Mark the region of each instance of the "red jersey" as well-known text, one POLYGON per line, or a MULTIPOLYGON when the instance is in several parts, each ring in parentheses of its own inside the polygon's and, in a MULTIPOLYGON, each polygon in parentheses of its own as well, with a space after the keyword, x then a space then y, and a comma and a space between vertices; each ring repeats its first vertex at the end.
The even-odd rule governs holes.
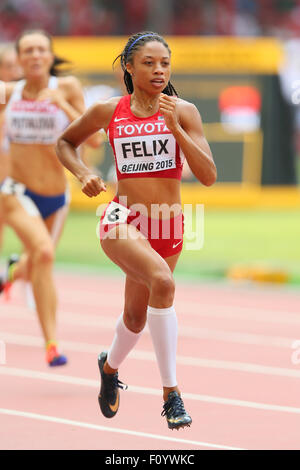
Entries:
POLYGON ((115 110, 107 130, 108 137, 113 150, 115 159, 117 176, 118 180, 128 178, 147 177, 170 178, 181 179, 182 169, 184 159, 184 155, 171 132, 167 127, 163 116, 158 112, 152 116, 144 118, 135 116, 132 112, 130 106, 131 95, 127 95, 121 98, 115 110))

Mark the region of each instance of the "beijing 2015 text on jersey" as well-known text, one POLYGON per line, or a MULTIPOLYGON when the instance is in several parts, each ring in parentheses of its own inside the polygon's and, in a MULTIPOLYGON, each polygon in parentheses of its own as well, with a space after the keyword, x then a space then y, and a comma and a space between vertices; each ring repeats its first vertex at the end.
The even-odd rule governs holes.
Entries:
POLYGON ((128 178, 147 177, 170 178, 181 179, 184 156, 172 133, 166 126, 163 116, 158 112, 152 116, 144 118, 135 116, 130 109, 130 103, 131 95, 126 95, 120 99, 108 127, 108 132, 109 140, 113 150, 116 163, 117 176, 118 180, 128 178))

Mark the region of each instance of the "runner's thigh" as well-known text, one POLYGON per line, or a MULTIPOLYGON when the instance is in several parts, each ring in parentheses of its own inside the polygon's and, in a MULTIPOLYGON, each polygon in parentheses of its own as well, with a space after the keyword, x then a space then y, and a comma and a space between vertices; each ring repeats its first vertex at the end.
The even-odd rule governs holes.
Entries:
MULTIPOLYGON (((132 314, 141 315, 146 314, 148 304, 149 296, 149 290, 147 286, 135 281, 128 276, 126 276, 125 293, 125 302, 124 311, 132 314)), ((173 272, 180 254, 180 253, 165 259, 171 271, 173 272)))
POLYGON ((28 250, 31 251, 40 246, 46 244, 53 245, 47 229, 41 217, 39 216, 30 216, 16 197, 12 195, 8 195, 3 198, 3 206, 5 217, 5 222, 12 228, 28 250))
POLYGON ((101 243, 103 249, 107 256, 124 271, 128 278, 138 283, 141 283, 149 287, 154 276, 171 276, 171 271, 167 263, 157 252, 153 250, 148 240, 132 225, 120 224, 109 232, 110 238, 105 238, 101 243), (114 239, 111 238, 116 235, 114 239))
POLYGON ((58 243, 62 234, 66 218, 67 218, 69 207, 66 205, 59 209, 53 214, 44 220, 44 222, 48 230, 55 245, 55 247, 58 243))

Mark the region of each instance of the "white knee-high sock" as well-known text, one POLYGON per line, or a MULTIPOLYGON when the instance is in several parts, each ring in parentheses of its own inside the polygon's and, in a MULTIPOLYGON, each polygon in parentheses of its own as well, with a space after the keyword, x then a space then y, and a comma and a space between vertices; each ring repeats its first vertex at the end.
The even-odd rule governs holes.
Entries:
POLYGON ((108 352, 107 361, 110 367, 114 369, 118 369, 121 364, 129 353, 133 348, 139 339, 142 334, 143 330, 141 332, 137 333, 130 331, 126 326, 123 319, 123 312, 117 322, 115 334, 113 341, 110 348, 108 352))
POLYGON ((147 313, 148 324, 150 331, 155 352, 160 372, 163 387, 173 387, 177 385, 176 374, 176 361, 177 339, 178 329, 176 313, 174 307, 164 308, 161 309, 148 306, 147 313))

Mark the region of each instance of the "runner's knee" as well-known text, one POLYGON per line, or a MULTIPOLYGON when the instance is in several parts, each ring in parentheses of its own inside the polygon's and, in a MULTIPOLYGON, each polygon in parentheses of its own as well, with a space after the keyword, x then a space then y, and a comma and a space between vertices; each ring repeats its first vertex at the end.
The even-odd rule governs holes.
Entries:
POLYGON ((127 328, 132 331, 136 333, 138 333, 143 330, 144 327, 146 322, 147 316, 147 306, 144 306, 146 307, 142 309, 132 306, 131 306, 124 309, 124 322, 127 328))
POLYGON ((175 291, 175 283, 171 271, 164 271, 156 272, 151 279, 151 283, 150 288, 151 294, 158 298, 165 299, 166 302, 173 302, 175 291))
POLYGON ((45 242, 37 246, 34 252, 32 261, 35 265, 37 263, 46 264, 52 264, 54 261, 54 248, 52 243, 49 243, 45 242))

